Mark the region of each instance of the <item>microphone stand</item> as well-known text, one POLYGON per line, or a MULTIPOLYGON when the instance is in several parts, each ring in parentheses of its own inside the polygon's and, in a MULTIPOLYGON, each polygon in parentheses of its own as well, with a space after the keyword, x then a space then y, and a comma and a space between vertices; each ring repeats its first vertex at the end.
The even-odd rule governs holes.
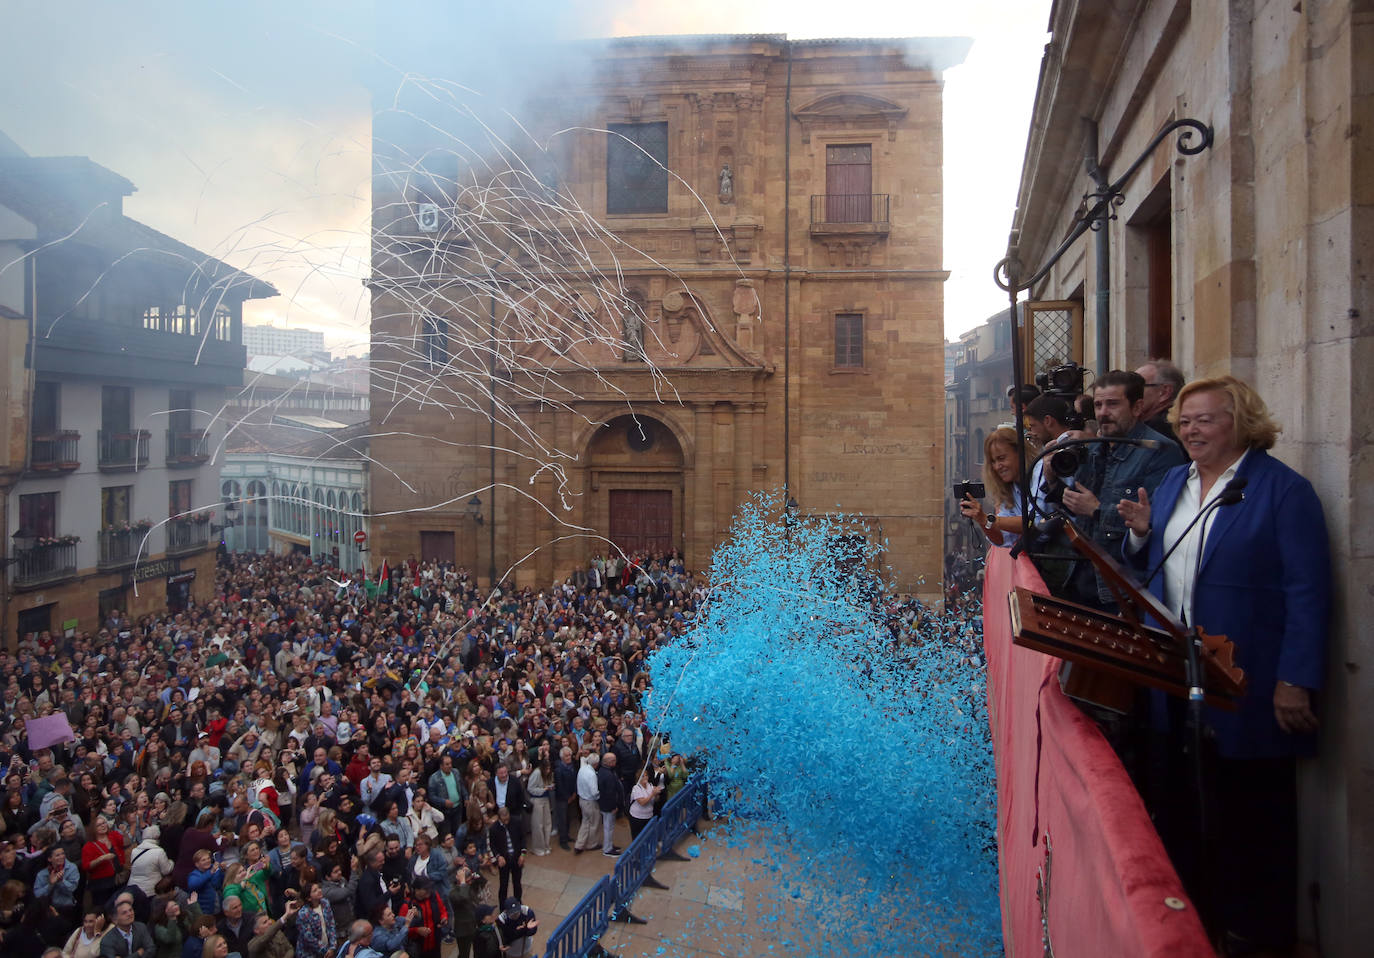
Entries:
MULTIPOLYGON (((1181 609, 1180 619, 1188 629, 1186 645, 1186 678, 1188 685, 1188 738, 1191 749, 1191 767, 1196 805, 1195 859, 1193 864, 1197 896, 1209 899, 1210 882, 1202 878, 1208 870, 1207 853, 1208 834, 1207 809, 1202 751, 1203 739, 1203 710, 1205 702, 1205 682, 1201 666, 1201 636, 1187 609, 1181 609)), ((1204 543, 1200 543, 1195 560, 1192 583, 1194 592, 1199 576, 1204 543)), ((1210 914, 1210 901, 1202 901, 1199 910, 1203 914, 1210 914)), ((1221 500, 1219 496, 1200 516, 1220 505, 1221 500)))
MULTIPOLYGON (((1208 819, 1204 785, 1204 768, 1202 755, 1205 695, 1205 679, 1201 665, 1202 643, 1201 634, 1188 609, 1180 608, 1180 620, 1189 629, 1185 646, 1185 673, 1188 686, 1188 734, 1191 750, 1191 767, 1196 804, 1196 838, 1194 872, 1197 877, 1208 868, 1207 856, 1208 819)), ((1163 568, 1167 560, 1188 536, 1194 526, 1202 522, 1203 537, 1198 546, 1195 558, 1189 598, 1194 598, 1205 548, 1206 517, 1224 506, 1236 504, 1244 499, 1242 490, 1247 483, 1246 478, 1237 476, 1230 480, 1216 498, 1198 513, 1168 550, 1142 586, 1145 590, 1163 568)), ((1196 884, 1196 897, 1208 897, 1209 882, 1198 880, 1196 884)), ((1210 912, 1210 903, 1205 901, 1199 909, 1205 914, 1210 912)))

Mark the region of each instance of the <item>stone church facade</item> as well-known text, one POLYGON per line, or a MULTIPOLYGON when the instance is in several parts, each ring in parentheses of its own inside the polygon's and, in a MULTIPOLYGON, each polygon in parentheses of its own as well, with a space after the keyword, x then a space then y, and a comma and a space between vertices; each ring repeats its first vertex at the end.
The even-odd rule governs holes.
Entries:
POLYGON ((547 585, 608 548, 601 536, 628 550, 682 549, 689 568, 705 568, 740 504, 756 491, 783 489, 797 502, 797 518, 844 514, 846 531, 881 543, 902 590, 937 595, 942 557, 943 338, 941 70, 961 61, 967 41, 789 41, 777 35, 608 40, 576 83, 536 101, 520 121, 535 131, 575 130, 559 137, 529 166, 554 196, 569 197, 602 232, 594 243, 557 216, 604 280, 584 283, 549 247, 549 229, 517 229, 495 265, 471 243, 411 236, 410 217, 465 202, 447 182, 417 197, 412 175, 394 176, 398 155, 383 117, 374 140, 372 546, 376 561, 423 554, 531 585, 547 585), (524 309, 540 326, 523 344, 514 333, 524 309), (434 382, 416 390, 410 368, 432 366, 434 382), (579 323, 616 335, 578 336, 579 323))

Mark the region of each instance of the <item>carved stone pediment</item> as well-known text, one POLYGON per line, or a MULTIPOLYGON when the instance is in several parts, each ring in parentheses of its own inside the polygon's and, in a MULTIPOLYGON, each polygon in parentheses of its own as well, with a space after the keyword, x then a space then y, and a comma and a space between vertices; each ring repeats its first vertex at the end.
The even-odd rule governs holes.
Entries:
POLYGON ((809 143, 813 129, 834 129, 843 130, 861 127, 887 127, 890 140, 895 140, 897 123, 909 113, 907 108, 878 96, 859 93, 837 93, 823 96, 795 110, 793 115, 801 123, 803 143, 809 143))
MULTIPOLYGON (((722 328, 714 322, 704 302, 686 290, 670 288, 660 301, 647 303, 643 311, 647 320, 637 333, 642 339, 637 346, 645 359, 658 368, 764 368, 764 362, 749 346, 735 342, 736 323, 734 314, 728 327, 722 328)), ((576 316, 560 316, 549 319, 547 333, 518 350, 520 357, 531 361, 532 367, 558 370, 623 368, 627 369, 644 368, 641 362, 626 362, 624 352, 605 341, 605 330, 622 323, 620 316, 604 315, 606 303, 596 310, 579 309, 576 316), (585 325, 579 328, 579 324, 594 324, 603 329, 600 337, 591 338, 585 325)))

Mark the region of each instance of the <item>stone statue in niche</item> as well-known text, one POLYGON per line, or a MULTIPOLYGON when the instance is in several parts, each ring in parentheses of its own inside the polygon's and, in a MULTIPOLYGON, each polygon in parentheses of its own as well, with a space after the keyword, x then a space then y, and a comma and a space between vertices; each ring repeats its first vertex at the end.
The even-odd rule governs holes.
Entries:
POLYGON ((628 362, 643 361, 645 356, 644 349, 644 339, 643 318, 636 308, 630 307, 624 314, 622 322, 622 328, 625 347, 624 360, 628 362))
POLYGON ((728 203, 733 201, 733 173, 729 163, 725 163, 722 167, 719 176, 719 200, 723 203, 728 203))

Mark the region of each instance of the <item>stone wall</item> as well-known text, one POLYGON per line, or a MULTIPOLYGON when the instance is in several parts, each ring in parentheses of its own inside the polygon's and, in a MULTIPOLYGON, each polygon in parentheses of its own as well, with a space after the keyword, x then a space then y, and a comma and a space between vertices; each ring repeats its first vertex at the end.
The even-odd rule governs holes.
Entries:
MULTIPOLYGON (((1180 157, 1171 143, 1159 146, 1132 182, 1109 229, 1111 264, 1111 365, 1132 368, 1146 360, 1148 257, 1139 232, 1140 213, 1162 194, 1168 197, 1173 357, 1190 379, 1230 372, 1255 384, 1285 428, 1275 454, 1312 480, 1325 507, 1337 577, 1337 604, 1326 691, 1322 695, 1323 755, 1303 770, 1303 889, 1320 884, 1320 932, 1328 954, 1357 954, 1374 933, 1374 916, 1365 905, 1374 893, 1374 755, 1367 745, 1374 731, 1374 641, 1367 624, 1374 615, 1374 522, 1361 494, 1374 478, 1369 438, 1371 333, 1369 261, 1374 252, 1374 162, 1372 156, 1374 72, 1365 53, 1374 34, 1374 21, 1362 3, 1249 0, 1205 4, 1158 0, 1127 14, 1060 4, 1032 129, 1048 131, 1029 145, 1016 226, 1021 230, 1020 258, 1031 271, 1052 250, 1089 183, 1083 173, 1084 114, 1096 120, 1106 174, 1116 177, 1165 123, 1180 116, 1196 117, 1213 126, 1216 143, 1199 157, 1180 157)), ((1057 266, 1035 296, 1053 299, 1081 292, 1086 308, 1087 355, 1093 355, 1094 249, 1090 238, 1057 266)))

